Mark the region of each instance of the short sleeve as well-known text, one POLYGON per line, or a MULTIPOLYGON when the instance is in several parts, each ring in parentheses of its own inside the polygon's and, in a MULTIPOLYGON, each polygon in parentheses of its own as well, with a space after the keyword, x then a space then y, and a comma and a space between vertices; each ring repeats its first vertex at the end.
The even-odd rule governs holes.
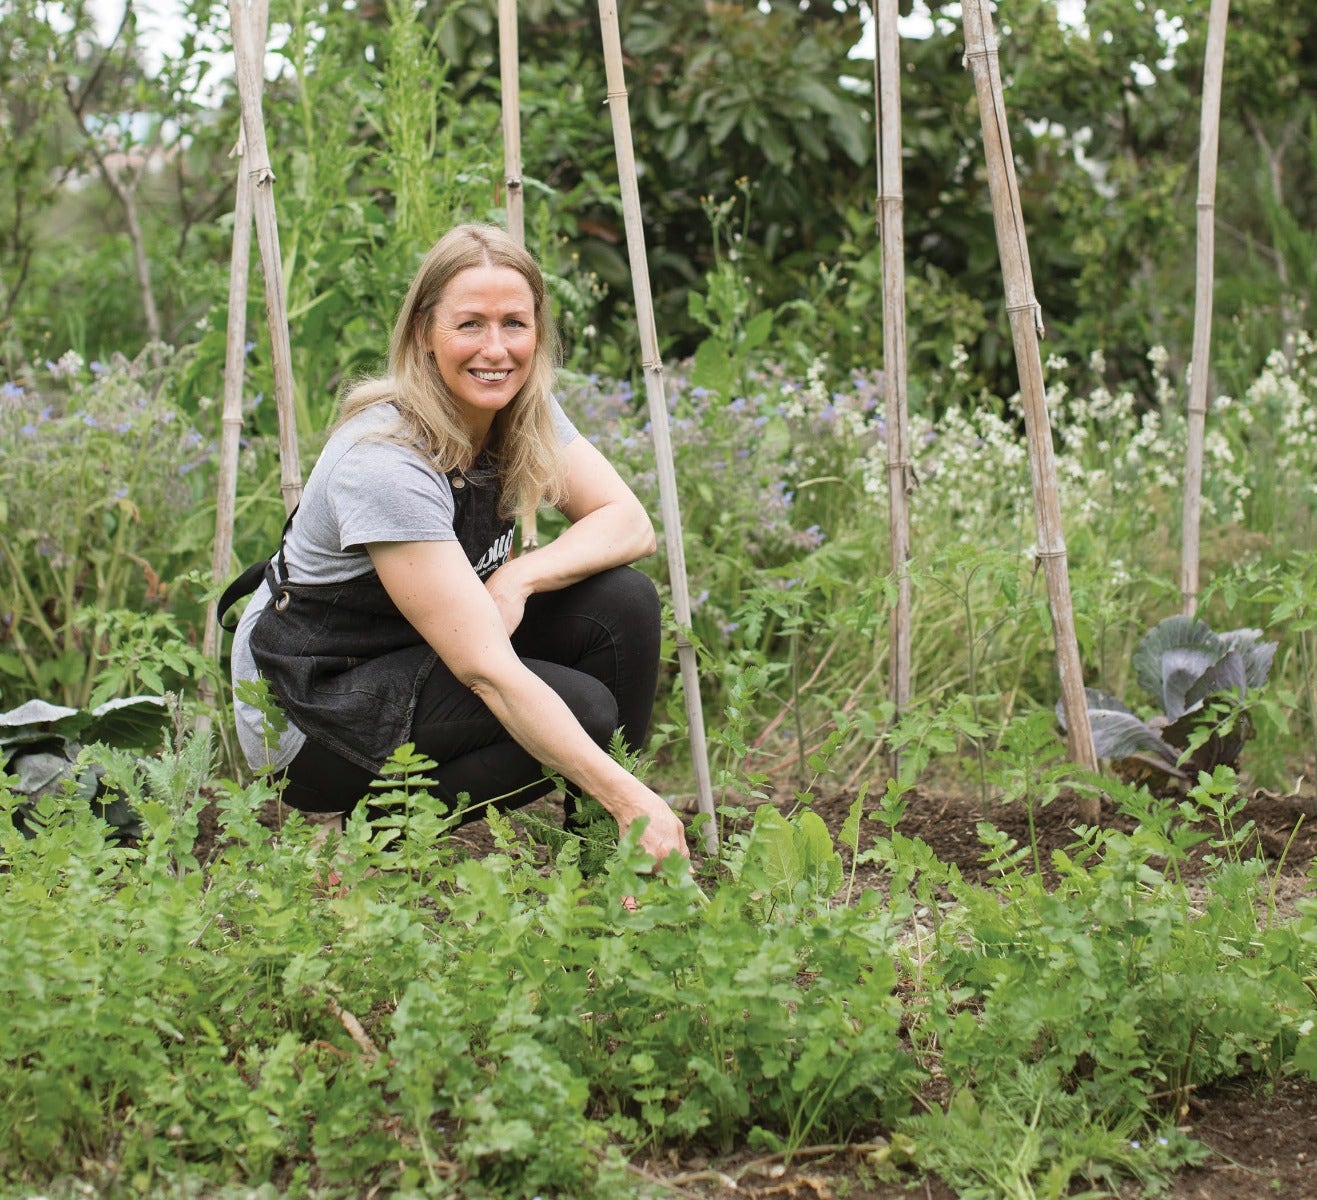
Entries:
POLYGON ((551 407, 553 423, 561 444, 565 447, 578 435, 578 431, 555 396, 551 400, 551 407))
POLYGON ((340 550, 380 542, 456 540, 452 491, 448 481, 411 450, 394 442, 367 439, 357 442, 336 462, 328 481, 328 499, 336 520, 340 550))

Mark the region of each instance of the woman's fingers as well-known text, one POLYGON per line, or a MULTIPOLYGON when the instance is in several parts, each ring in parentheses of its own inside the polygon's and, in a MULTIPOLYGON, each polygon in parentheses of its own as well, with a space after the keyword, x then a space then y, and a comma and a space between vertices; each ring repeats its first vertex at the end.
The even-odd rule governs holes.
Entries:
POLYGON ((689 850, 686 843, 684 827, 678 817, 665 807, 664 812, 651 818, 640 839, 640 846, 660 862, 671 853, 677 853, 689 859, 689 850))

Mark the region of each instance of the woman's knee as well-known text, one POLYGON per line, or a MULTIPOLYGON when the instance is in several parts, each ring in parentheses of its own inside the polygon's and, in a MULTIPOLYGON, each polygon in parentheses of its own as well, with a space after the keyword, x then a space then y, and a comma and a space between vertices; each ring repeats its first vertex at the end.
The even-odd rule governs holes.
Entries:
POLYGON ((596 744, 606 748, 619 724, 618 701, 607 686, 593 676, 569 669, 551 672, 550 684, 567 705, 578 722, 596 744))
POLYGON ((619 611, 626 614, 629 620, 657 625, 661 615, 661 606, 656 586, 648 576, 632 566, 622 566, 605 571, 598 577, 609 603, 619 611))

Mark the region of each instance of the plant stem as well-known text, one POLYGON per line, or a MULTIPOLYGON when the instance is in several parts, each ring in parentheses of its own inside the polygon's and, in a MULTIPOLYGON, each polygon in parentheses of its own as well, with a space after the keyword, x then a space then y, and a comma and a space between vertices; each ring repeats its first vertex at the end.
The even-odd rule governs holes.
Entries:
POLYGON ((799 654, 799 631, 797 627, 790 635, 790 650, 792 707, 797 743, 798 761, 802 788, 807 787, 806 770, 807 752, 805 742, 805 736, 800 701, 799 654))
POLYGON ((1308 694, 1309 724, 1313 739, 1313 755, 1317 758, 1317 680, 1314 676, 1313 667, 1312 630, 1304 630, 1299 636, 1299 648, 1305 687, 1308 694))

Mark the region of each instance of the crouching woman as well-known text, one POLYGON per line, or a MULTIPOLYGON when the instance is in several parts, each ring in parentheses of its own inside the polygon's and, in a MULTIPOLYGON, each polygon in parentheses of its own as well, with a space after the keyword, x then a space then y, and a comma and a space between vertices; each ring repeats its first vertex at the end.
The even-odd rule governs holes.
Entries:
POLYGON ((264 678, 288 725, 272 739, 256 706, 236 702, 239 742, 252 766, 272 765, 286 774, 285 803, 308 812, 344 811, 360 802, 391 752, 405 741, 436 762, 437 793, 450 805, 478 817, 487 803, 516 808, 553 789, 544 767, 600 800, 622 830, 643 817, 642 847, 657 858, 687 851, 682 823, 667 803, 606 753, 615 729, 633 752, 644 743, 657 687, 660 606, 652 581, 630 565, 656 548, 649 515, 604 456, 576 430, 552 395, 557 339, 542 273, 532 257, 497 226, 465 225, 452 229, 429 251, 406 296, 391 339, 387 376, 360 383, 345 395, 335 428, 306 483, 303 498, 236 629, 232 659, 234 682, 264 678), (557 506, 570 523, 550 544, 512 557, 514 514, 537 501, 557 506))

